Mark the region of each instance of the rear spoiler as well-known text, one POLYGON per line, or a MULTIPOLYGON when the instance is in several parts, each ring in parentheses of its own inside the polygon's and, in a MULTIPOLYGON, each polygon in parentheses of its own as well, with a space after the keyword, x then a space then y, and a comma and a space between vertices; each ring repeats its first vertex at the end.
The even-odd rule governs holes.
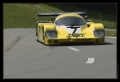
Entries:
POLYGON ((81 11, 79 12, 60 12, 48 13, 43 13, 39 12, 38 11, 37 16, 56 16, 67 13, 76 13, 80 15, 86 15, 86 11, 81 11))

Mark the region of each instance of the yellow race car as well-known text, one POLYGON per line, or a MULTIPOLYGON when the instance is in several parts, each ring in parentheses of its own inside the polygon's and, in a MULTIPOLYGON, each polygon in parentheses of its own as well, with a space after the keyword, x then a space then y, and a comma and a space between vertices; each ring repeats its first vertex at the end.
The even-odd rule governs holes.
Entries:
POLYGON ((101 23, 95 23, 91 21, 88 20, 87 17, 86 11, 81 11, 79 12, 65 12, 49 13, 44 13, 38 12, 36 17, 37 17, 36 22, 36 29, 35 27, 36 33, 36 39, 37 41, 42 43, 46 45, 57 45, 61 43, 68 43, 68 42, 72 43, 75 42, 73 43, 80 42, 91 42, 97 44, 104 44, 105 37, 105 33, 103 24, 101 23), (51 20, 47 20, 49 19, 44 17, 49 17, 50 19, 51 20), (42 19, 42 21, 39 20, 42 19), (45 18, 42 18, 43 17, 45 18))

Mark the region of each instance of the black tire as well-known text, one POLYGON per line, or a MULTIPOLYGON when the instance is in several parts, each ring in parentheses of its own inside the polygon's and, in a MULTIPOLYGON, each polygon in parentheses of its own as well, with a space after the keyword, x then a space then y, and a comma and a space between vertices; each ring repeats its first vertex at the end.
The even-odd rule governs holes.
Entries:
POLYGON ((42 26, 41 30, 42 28, 42 38, 43 42, 42 40, 43 44, 45 44, 44 41, 45 41, 44 36, 44 31, 43 33, 44 29, 42 26))
POLYGON ((39 42, 38 37, 37 31, 36 33, 36 41, 39 42))
POLYGON ((38 37, 38 25, 37 23, 35 28, 36 34, 36 41, 39 42, 38 37))

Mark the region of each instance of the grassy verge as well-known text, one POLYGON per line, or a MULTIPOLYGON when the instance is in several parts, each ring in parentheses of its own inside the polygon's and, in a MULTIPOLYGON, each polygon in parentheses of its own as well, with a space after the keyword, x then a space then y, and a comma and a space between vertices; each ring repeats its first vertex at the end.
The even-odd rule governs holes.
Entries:
POLYGON ((117 32, 115 31, 106 31, 105 34, 105 36, 109 36, 116 37, 117 36, 117 32))
POLYGON ((45 12, 45 10, 43 9, 38 8, 33 5, 29 4, 25 4, 15 3, 5 3, 3 6, 3 19, 4 23, 3 21, 3 27, 6 28, 31 28, 35 27, 36 21, 36 12, 41 11, 41 12, 45 12))
POLYGON ((55 12, 70 11, 87 11, 88 17, 94 21, 96 22, 100 22, 103 23, 106 28, 116 28, 116 17, 109 14, 101 13, 103 12, 98 12, 91 10, 83 8, 78 8, 74 6, 70 5, 62 4, 63 5, 59 4, 60 5, 56 4, 58 5, 54 4, 41 4, 37 3, 36 5, 37 5, 39 6, 35 6, 35 4, 30 4, 18 3, 4 3, 3 6, 3 27, 6 28, 31 28, 35 27, 36 21, 36 15, 35 17, 36 12, 40 11, 41 12, 55 12))

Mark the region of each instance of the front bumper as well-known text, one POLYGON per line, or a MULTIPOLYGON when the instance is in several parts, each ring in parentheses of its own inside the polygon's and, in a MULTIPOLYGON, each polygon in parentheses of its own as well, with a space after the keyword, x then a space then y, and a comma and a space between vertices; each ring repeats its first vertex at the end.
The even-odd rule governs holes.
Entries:
POLYGON ((92 43, 90 42, 97 44, 103 44, 104 42, 104 38, 46 38, 45 40, 45 44, 50 45, 56 45, 62 43, 76 43, 85 42, 89 42, 92 43))

